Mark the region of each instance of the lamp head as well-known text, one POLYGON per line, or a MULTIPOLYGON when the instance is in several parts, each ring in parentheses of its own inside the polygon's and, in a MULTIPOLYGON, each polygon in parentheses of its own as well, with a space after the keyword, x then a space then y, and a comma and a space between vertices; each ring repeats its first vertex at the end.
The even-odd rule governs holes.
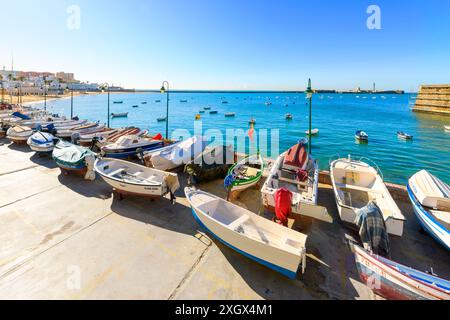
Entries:
POLYGON ((163 85, 160 90, 161 93, 164 94, 166 90, 164 86, 165 85, 163 85))
POLYGON ((311 88, 311 79, 309 79, 308 82, 308 86, 305 92, 307 97, 307 98, 311 98, 313 94, 313 90, 311 88))

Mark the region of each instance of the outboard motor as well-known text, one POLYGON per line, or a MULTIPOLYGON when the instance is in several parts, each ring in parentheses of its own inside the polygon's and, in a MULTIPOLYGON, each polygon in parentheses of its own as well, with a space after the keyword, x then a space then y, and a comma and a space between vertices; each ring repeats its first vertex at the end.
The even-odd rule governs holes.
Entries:
POLYGON ((74 132, 71 136, 71 143, 77 145, 80 139, 80 133, 76 132, 74 132))
POLYGON ((77 116, 76 116, 72 118, 72 120, 79 121, 79 117, 77 116))

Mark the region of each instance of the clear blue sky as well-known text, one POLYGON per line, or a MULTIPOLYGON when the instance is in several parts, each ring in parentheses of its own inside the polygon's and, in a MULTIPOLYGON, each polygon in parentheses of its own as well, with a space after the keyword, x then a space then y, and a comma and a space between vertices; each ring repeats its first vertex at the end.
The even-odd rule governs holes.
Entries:
POLYGON ((2 26, 1 35, 0 66, 10 67, 13 53, 16 69, 39 71, 73 71, 78 79, 93 82, 108 81, 117 85, 140 88, 158 88, 163 80, 168 79, 175 89, 304 89, 308 77, 312 78, 314 87, 348 89, 357 87, 370 88, 375 80, 379 89, 399 88, 407 90, 416 89, 422 83, 450 83, 450 0, 372 0, 330 1, 276 0, 130 0, 126 1, 86 0, 0 0, 2 26), (369 30, 366 26, 367 8, 371 3, 381 7, 382 30, 369 30), (67 6, 77 4, 81 11, 80 30, 70 30, 67 26, 67 6))

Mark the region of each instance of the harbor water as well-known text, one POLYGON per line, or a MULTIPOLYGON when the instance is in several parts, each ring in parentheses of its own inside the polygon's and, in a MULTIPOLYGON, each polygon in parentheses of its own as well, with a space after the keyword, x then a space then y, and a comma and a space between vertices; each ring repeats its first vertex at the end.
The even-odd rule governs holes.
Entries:
MULTIPOLYGON (((354 157, 366 157, 375 162, 380 168, 386 181, 396 183, 405 184, 410 176, 421 169, 427 169, 445 182, 450 184, 450 133, 444 132, 443 125, 450 125, 450 119, 446 117, 415 113, 410 110, 413 94, 398 95, 394 94, 315 94, 312 103, 312 127, 320 130, 319 134, 312 138, 312 153, 317 158, 321 169, 328 169, 330 159, 339 155, 344 158, 350 154, 354 157), (369 142, 365 144, 358 143, 353 135, 357 129, 364 130, 369 136, 369 142), (411 142, 397 138, 397 131, 403 131, 415 136, 411 142)), ((225 129, 241 129, 244 136, 249 129, 249 120, 253 117, 256 121, 256 137, 261 129, 268 129, 268 155, 272 157, 270 136, 278 129, 280 153, 284 151, 304 137, 309 123, 309 108, 304 94, 286 93, 195 93, 170 93, 169 132, 178 129, 186 129, 193 133, 196 114, 205 107, 217 110, 219 114, 211 114, 207 111, 201 115, 201 123, 203 130, 212 129, 222 130, 225 136, 225 129), (236 112, 235 117, 224 117, 227 112, 236 112), (285 120, 286 113, 292 114, 294 120, 285 120)), ((157 93, 111 93, 110 113, 129 112, 128 117, 110 119, 110 127, 136 126, 154 133, 165 133, 166 123, 156 121, 166 115, 166 95, 157 93), (113 101, 124 101, 114 105, 113 101)), ((89 94, 74 97, 74 114, 81 118, 107 123, 107 94, 89 94)), ((70 99, 48 101, 47 106, 51 112, 70 116, 70 99)), ((252 143, 247 140, 247 147, 252 143)), ((44 104, 33 104, 40 107, 44 104)))

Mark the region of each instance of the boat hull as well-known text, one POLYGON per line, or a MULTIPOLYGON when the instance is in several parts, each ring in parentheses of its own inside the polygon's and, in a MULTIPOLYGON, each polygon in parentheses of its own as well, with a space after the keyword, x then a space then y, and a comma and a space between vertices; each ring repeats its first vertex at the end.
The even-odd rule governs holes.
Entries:
POLYGON ((407 188, 408 194, 413 207, 413 210, 419 222, 424 229, 439 243, 450 252, 450 236, 448 231, 438 222, 434 219, 430 213, 426 211, 415 196, 408 183, 407 188))
POLYGON ((100 174, 103 180, 117 191, 122 194, 142 196, 149 197, 160 197, 166 195, 169 191, 166 186, 164 188, 162 184, 153 186, 119 182, 119 181, 110 178, 105 175, 100 174))
POLYGON ((422 281, 419 281, 400 272, 395 267, 387 265, 380 260, 371 255, 359 246, 353 246, 353 250, 355 255, 355 261, 361 280, 377 294, 387 299, 398 300, 425 300, 450 299, 450 295, 442 290, 438 290, 422 281))
POLYGON ((159 143, 153 144, 145 146, 134 147, 130 148, 120 149, 112 150, 114 149, 103 148, 102 152, 104 157, 110 158, 114 158, 118 159, 125 158, 136 155, 138 149, 141 149, 143 152, 157 150, 165 146, 163 140, 159 143))
POLYGON ((232 249, 249 258, 271 269, 284 275, 289 278, 294 279, 297 277, 297 273, 300 263, 304 270, 305 264, 306 259, 304 254, 298 255, 290 254, 272 247, 268 247, 262 244, 240 235, 216 223, 204 216, 204 214, 198 210, 192 207, 192 213, 194 218, 201 227, 221 242, 232 249))

